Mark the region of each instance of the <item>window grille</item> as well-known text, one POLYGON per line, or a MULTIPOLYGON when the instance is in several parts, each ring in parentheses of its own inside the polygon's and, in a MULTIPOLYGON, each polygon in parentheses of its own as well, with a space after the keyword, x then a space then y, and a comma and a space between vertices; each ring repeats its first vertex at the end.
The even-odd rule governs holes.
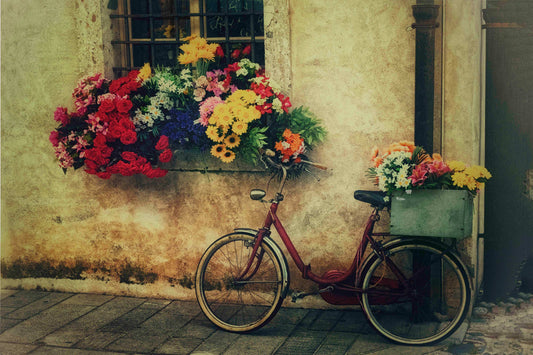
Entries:
POLYGON ((129 71, 140 67, 147 62, 154 66, 174 66, 177 62, 177 58, 179 54, 179 46, 184 43, 183 39, 193 34, 206 38, 210 43, 219 43, 224 50, 227 62, 230 58, 231 54, 235 49, 242 49, 247 46, 251 46, 250 60, 264 65, 264 41, 263 0, 118 0, 117 10, 111 15, 115 39, 111 42, 116 51, 115 64, 113 70, 116 76, 122 75, 129 71))

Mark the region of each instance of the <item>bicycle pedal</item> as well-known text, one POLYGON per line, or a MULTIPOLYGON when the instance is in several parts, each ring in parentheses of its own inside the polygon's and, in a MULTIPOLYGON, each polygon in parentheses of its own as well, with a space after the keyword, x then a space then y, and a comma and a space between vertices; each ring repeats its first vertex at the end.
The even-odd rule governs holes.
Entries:
POLYGON ((291 299, 292 297, 291 301, 294 303, 299 299, 303 299, 303 298, 311 295, 315 295, 320 294, 326 292, 330 292, 334 290, 333 286, 328 286, 328 287, 321 289, 315 292, 306 293, 304 292, 299 292, 292 294, 291 299))

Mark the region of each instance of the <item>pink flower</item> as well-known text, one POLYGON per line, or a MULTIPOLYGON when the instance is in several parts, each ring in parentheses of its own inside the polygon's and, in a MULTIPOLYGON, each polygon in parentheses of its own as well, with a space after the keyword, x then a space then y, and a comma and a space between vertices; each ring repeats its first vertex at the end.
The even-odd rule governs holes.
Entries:
POLYGON ((418 186, 422 185, 427 178, 429 169, 427 165, 428 164, 421 164, 416 166, 413 170, 412 174, 409 178, 411 181, 413 186, 418 186))
POLYGON ((55 112, 54 113, 54 120, 61 123, 63 126, 67 125, 70 119, 67 108, 63 107, 57 107, 55 112))
POLYGON ((216 106, 222 103, 224 103, 224 101, 218 97, 214 96, 216 97, 210 97, 206 99, 201 103, 200 108, 200 117, 199 121, 203 126, 207 126, 208 124, 209 118, 213 111, 216 106))
POLYGON ((60 141, 59 138, 59 132, 57 131, 52 131, 50 134, 49 139, 53 146, 56 147, 58 146, 60 141))
POLYGON ((429 171, 431 174, 435 174, 438 178, 439 177, 451 171, 451 169, 441 160, 435 160, 430 164, 428 165, 429 171))

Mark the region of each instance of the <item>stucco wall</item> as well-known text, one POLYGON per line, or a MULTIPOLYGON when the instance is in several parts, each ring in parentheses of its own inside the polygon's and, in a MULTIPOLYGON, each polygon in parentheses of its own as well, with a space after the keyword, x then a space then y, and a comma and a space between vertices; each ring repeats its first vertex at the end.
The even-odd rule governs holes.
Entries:
MULTIPOLYGON (((260 227, 265 208, 247 197, 250 188, 266 186, 267 176, 247 173, 210 174, 175 172, 155 181, 142 177, 117 177, 103 181, 79 171, 64 175, 56 163, 47 135, 55 126, 52 116, 54 108, 71 102, 70 95, 79 77, 95 71, 109 72, 109 48, 100 40, 110 32, 106 3, 72 0, 45 2, 38 8, 26 1, 4 0, 2 6, 2 259, 4 268, 16 266, 34 278, 21 280, 3 279, 3 285, 96 291, 191 298, 190 281, 201 254, 212 241, 236 227, 260 227), (62 280, 38 279, 40 269, 47 277, 56 272, 62 280), (80 281, 64 281, 65 277, 85 279, 80 281)), ((267 44, 267 67, 290 93, 294 106, 305 105, 322 118, 329 133, 328 141, 314 153, 313 158, 329 166, 331 171, 315 173, 321 181, 310 175, 286 185, 286 200, 278 211, 306 263, 311 263, 315 272, 326 271, 327 266, 349 265, 369 209, 353 199, 353 189, 373 187, 365 176, 370 150, 374 145, 383 146, 397 140, 413 138, 414 96, 414 32, 405 30, 413 21, 411 14, 412 1, 366 0, 338 1, 333 7, 330 1, 314 0, 265 0, 267 44)), ((290 263, 293 274, 292 288, 308 288, 312 284, 297 280, 294 264, 290 263)))

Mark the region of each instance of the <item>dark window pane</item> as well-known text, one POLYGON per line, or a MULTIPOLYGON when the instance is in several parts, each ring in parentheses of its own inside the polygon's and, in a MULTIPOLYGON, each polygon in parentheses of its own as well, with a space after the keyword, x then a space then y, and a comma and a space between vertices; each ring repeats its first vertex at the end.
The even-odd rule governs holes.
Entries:
POLYGON ((260 37, 264 36, 264 19, 263 15, 255 15, 253 16, 254 22, 254 36, 256 37, 260 37))
POLYGON ((133 66, 136 67, 142 67, 145 63, 150 62, 150 45, 132 45, 133 49, 133 66))
POLYGON ((182 13, 190 13, 190 1, 188 0, 178 0, 177 3, 177 12, 182 13))
POLYGON ((149 4, 148 0, 131 0, 130 2, 131 10, 131 14, 148 14, 149 12, 149 4))
POLYGON ((181 17, 177 19, 179 20, 178 21, 179 37, 180 39, 191 35, 191 24, 190 17, 181 17))
POLYGON ((226 0, 205 0, 205 12, 224 12, 226 7, 226 0))
POLYGON ((174 22, 174 18, 156 18, 153 20, 154 32, 154 37, 159 38, 174 39, 176 35, 174 22))
POLYGON ((131 37, 136 39, 145 38, 150 38, 150 21, 145 19, 131 19, 131 27, 132 35, 131 37))
POLYGON ((250 24, 250 16, 246 15, 241 16, 232 16, 228 18, 229 36, 232 37, 251 37, 250 24))
POLYGON ((229 0, 228 7, 228 12, 232 13, 248 11, 249 10, 248 1, 246 0, 229 0))
POLYGON ((155 55, 153 66, 167 66, 171 67, 176 65, 177 61, 177 50, 175 45, 156 45, 154 49, 155 55))
POLYGON ((206 19, 206 36, 209 37, 225 37, 225 28, 226 30, 225 21, 225 17, 223 16, 207 16, 206 19))

